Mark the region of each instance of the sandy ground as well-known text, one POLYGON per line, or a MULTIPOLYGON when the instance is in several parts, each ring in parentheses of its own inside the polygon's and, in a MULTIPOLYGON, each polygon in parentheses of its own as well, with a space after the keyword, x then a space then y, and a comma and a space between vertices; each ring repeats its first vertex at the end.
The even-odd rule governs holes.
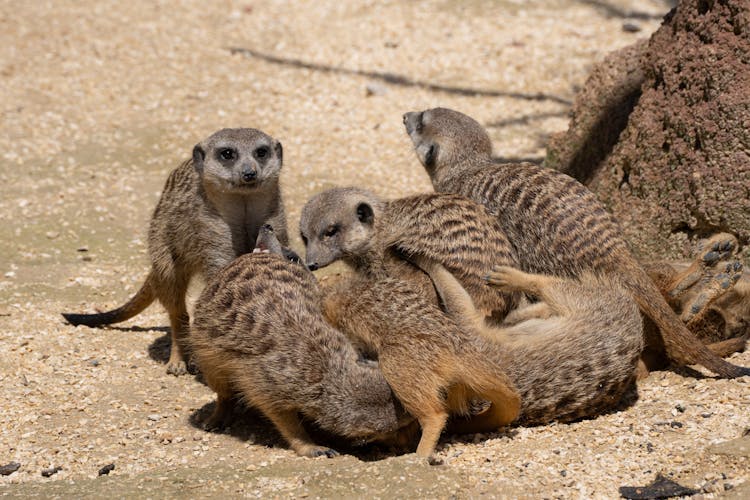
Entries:
MULTIPOLYGON (((647 484, 660 472, 708 496, 748 494, 750 437, 716 449, 716 443, 738 439, 750 425, 750 381, 684 377, 672 372, 658 372, 639 385, 640 400, 629 410, 574 424, 515 429, 486 436, 444 437, 438 452, 447 465, 430 467, 368 449, 331 460, 296 458, 265 420, 250 412, 228 434, 208 434, 194 425, 212 406, 213 393, 193 377, 176 378, 165 374, 167 318, 158 305, 123 325, 107 329, 72 328, 58 313, 117 306, 136 290, 147 273, 145 237, 149 217, 169 170, 186 158, 195 143, 222 126, 255 126, 283 141, 285 156, 283 182, 291 228, 295 234, 301 204, 315 192, 334 185, 361 184, 390 197, 430 190, 428 179, 414 157, 401 123, 402 112, 440 105, 464 110, 489 128, 498 157, 542 160, 547 135, 566 128, 569 106, 593 61, 654 31, 667 8, 662 0, 614 1, 316 1, 110 1, 76 0, 35 1, 6 0, 0 4, 0 285, 0 465, 18 461, 21 469, 0 479, 0 495, 37 496, 399 496, 616 497, 619 486, 647 484), (97 471, 108 463, 116 466, 109 476, 97 478, 97 471), (48 479, 41 475, 42 469, 63 468, 48 479), (641 32, 623 30, 623 23, 636 23, 641 32)), ((750 365, 750 352, 733 357, 735 363, 750 365)))

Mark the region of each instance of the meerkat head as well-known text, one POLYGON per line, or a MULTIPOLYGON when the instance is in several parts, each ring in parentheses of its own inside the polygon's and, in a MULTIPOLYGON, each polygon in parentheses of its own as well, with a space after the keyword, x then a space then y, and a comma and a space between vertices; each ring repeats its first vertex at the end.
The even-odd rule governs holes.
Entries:
POLYGON ((374 246, 375 219, 382 213, 383 202, 371 192, 356 188, 334 188, 318 194, 309 200, 303 208, 300 221, 300 234, 306 249, 306 263, 309 269, 313 270, 324 267, 338 260, 342 260, 353 265, 374 246))
POLYGON ((221 129, 194 147, 192 156, 194 167, 206 184, 219 191, 246 194, 278 181, 282 163, 282 148, 281 143, 259 130, 247 128, 221 129))
POLYGON ((297 253, 290 248, 282 246, 270 224, 264 224, 259 230, 258 236, 252 253, 269 253, 281 256, 293 263, 296 263, 306 267, 297 253))
POLYGON ((419 112, 409 112, 403 115, 403 122, 407 132, 413 143, 418 158, 423 165, 433 181, 438 177, 445 174, 449 169, 467 160, 479 159, 486 160, 491 159, 492 147, 491 141, 487 133, 481 125, 472 118, 462 113, 446 108, 434 108, 419 112))

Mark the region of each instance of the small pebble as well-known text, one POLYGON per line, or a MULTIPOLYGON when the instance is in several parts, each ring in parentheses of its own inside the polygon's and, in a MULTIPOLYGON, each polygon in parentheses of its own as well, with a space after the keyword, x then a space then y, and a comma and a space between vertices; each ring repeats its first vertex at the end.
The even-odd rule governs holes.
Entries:
POLYGON ((11 474, 15 472, 20 468, 21 464, 17 462, 11 462, 5 465, 1 466, 0 467, 0 475, 6 476, 11 474))
POLYGON ((43 477, 50 477, 58 472, 62 470, 62 467, 58 466, 50 468, 44 469, 40 472, 43 477))
POLYGON ((98 476, 107 475, 116 468, 114 464, 109 464, 107 465, 98 470, 98 476))
POLYGON ((630 33, 636 33, 641 31, 642 29, 640 25, 634 22, 625 22, 622 26, 623 31, 630 33))
POLYGON ((152 414, 147 416, 148 420, 154 421, 158 421, 162 418, 161 415, 157 414, 152 414))

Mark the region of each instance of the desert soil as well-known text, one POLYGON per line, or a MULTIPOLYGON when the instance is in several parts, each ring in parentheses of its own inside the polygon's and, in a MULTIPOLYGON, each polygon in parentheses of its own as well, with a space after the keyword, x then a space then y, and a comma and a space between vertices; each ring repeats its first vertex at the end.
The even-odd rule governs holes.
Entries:
MULTIPOLYGON (((285 155, 283 185, 293 235, 302 203, 316 191, 336 185, 362 185, 390 197, 430 190, 428 179, 413 154, 401 123, 402 112, 441 105, 463 110, 488 127, 498 158, 542 160, 548 134, 566 129, 569 106, 592 64, 611 51, 653 33, 669 6, 661 0, 602 2, 563 0, 386 1, 184 1, 5 0, 0 6, 0 277, 0 466, 17 461, 21 468, 0 479, 0 495, 25 497, 178 496, 370 496, 585 498, 618 497, 618 486, 649 484, 659 472, 709 497, 750 495, 749 437, 741 437, 750 425, 750 382, 658 372, 639 384, 639 401, 629 409, 574 424, 512 429, 499 434, 443 437, 438 453, 446 465, 430 467, 375 450, 355 450, 335 459, 303 459, 290 452, 270 425, 252 411, 238 416, 237 424, 225 434, 204 433, 196 423, 211 409, 214 394, 192 376, 176 377, 165 374, 167 317, 157 304, 127 323, 106 329, 75 328, 62 321, 61 311, 91 311, 119 305, 137 289, 147 273, 145 238, 148 220, 168 172, 189 154, 195 142, 224 126, 258 127, 282 141, 285 155), (116 467, 107 477, 96 476, 108 463, 116 467), (41 470, 63 468, 47 479, 41 470)), ((750 352, 732 357, 734 363, 750 365, 750 352)))

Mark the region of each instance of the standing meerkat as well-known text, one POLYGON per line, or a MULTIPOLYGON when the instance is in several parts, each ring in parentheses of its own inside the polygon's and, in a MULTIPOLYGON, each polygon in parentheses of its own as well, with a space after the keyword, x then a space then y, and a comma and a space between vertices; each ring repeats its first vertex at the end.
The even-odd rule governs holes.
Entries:
POLYGON ((699 363, 723 378, 732 378, 750 374, 750 369, 731 364, 718 356, 691 334, 663 298, 658 288, 631 254, 614 219, 592 192, 575 180, 559 172, 527 163, 511 164, 495 164, 491 158, 492 146, 488 134, 475 120, 461 113, 446 108, 436 108, 420 112, 408 112, 403 117, 406 130, 414 145, 417 156, 429 175, 436 191, 461 194, 485 206, 494 215, 516 250, 522 269, 528 272, 573 277, 587 270, 618 278, 640 306, 641 310, 659 327, 665 351, 671 360, 680 364, 699 363))
POLYGON ((258 235, 257 249, 265 251, 241 256, 216 275, 206 287, 197 302, 189 342, 192 354, 207 383, 217 394, 216 410, 203 425, 208 428, 223 426, 233 399, 237 396, 246 403, 258 408, 269 418, 292 448, 301 456, 335 456, 336 452, 313 442, 300 423, 300 413, 323 429, 344 437, 364 442, 385 437, 413 421, 403 410, 375 364, 361 360, 349 340, 325 321, 321 313, 321 297, 315 278, 291 252, 282 248, 271 227, 266 224, 258 235))
MULTIPOLYGON (((575 281, 515 273, 508 279, 507 292, 531 292, 548 301, 549 314, 540 314, 538 303, 525 312, 535 312, 526 319, 516 314, 517 324, 500 329, 484 328, 484 313, 475 309, 472 301, 470 315, 445 314, 404 275, 396 274, 386 262, 389 245, 400 246, 401 227, 413 228, 406 241, 413 247, 420 234, 420 199, 425 210, 439 212, 435 202, 442 199, 449 208, 460 197, 427 195, 408 198, 410 210, 393 210, 380 199, 363 189, 337 188, 314 196, 303 208, 300 225, 308 264, 319 268, 341 259, 355 270, 355 277, 348 287, 338 286, 328 300, 337 306, 326 309, 329 320, 342 331, 363 342, 378 354, 380 368, 404 407, 419 420, 423 433, 417 452, 421 456, 430 456, 449 414, 467 415, 469 400, 475 397, 491 400, 491 412, 475 417, 473 431, 496 429, 519 411, 509 390, 517 383, 521 394, 521 422, 540 423, 556 418, 567 420, 593 414, 617 404, 634 380, 636 363, 642 344, 641 318, 633 300, 613 282, 582 285, 575 281)), ((458 289, 468 297, 460 282, 440 264, 440 269, 453 279, 453 288, 442 287, 426 263, 438 261, 418 251, 409 252, 433 279, 449 313, 454 303, 450 290, 458 289)), ((486 254, 480 243, 468 248, 445 237, 441 243, 472 263, 486 254)), ((472 242, 483 232, 476 220, 466 234, 472 242)), ((479 206, 466 200, 463 207, 479 206)), ((471 212, 464 209, 464 215, 471 221, 471 212)), ((423 238, 435 237, 428 232, 423 238)))
POLYGON ((171 329, 171 350, 166 372, 176 375, 187 373, 182 344, 188 328, 189 320, 185 298, 191 277, 201 273, 207 281, 235 258, 252 250, 260 227, 266 222, 272 225, 282 243, 288 244, 286 221, 278 178, 282 167, 282 147, 280 142, 255 128, 221 129, 195 146, 190 159, 171 172, 150 222, 148 241, 151 270, 141 288, 126 304, 113 310, 96 314, 62 314, 73 325, 99 326, 125 321, 141 312, 157 298, 169 313, 171 329))

